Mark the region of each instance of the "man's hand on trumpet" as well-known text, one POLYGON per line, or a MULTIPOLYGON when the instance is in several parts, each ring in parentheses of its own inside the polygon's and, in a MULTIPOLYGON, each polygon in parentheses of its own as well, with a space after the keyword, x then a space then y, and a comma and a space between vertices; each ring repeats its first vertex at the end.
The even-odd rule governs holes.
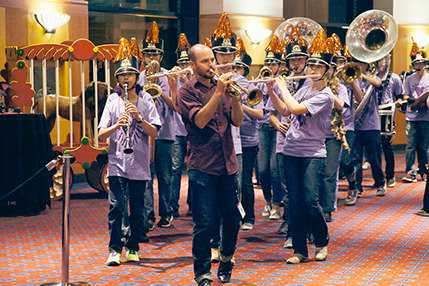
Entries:
POLYGON ((223 94, 233 92, 233 90, 229 85, 231 82, 233 73, 231 72, 227 72, 229 73, 222 74, 218 77, 217 82, 217 90, 223 94))

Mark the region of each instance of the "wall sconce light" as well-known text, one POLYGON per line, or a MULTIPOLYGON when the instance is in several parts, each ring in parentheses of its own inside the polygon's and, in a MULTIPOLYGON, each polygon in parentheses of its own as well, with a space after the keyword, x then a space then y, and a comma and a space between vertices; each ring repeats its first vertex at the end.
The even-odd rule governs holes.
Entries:
POLYGON ((419 48, 424 48, 428 43, 429 45, 429 35, 424 34, 420 33, 416 34, 411 37, 411 40, 416 42, 419 48))
POLYGON ((270 36, 272 33, 273 32, 269 29, 263 28, 256 28, 258 27, 254 28, 245 29, 245 33, 252 43, 252 44, 257 45, 263 40, 270 36))
POLYGON ((67 23, 70 19, 70 15, 65 14, 51 13, 42 13, 38 14, 35 14, 36 21, 45 29, 45 33, 51 33, 51 34, 55 33, 58 28, 67 23))

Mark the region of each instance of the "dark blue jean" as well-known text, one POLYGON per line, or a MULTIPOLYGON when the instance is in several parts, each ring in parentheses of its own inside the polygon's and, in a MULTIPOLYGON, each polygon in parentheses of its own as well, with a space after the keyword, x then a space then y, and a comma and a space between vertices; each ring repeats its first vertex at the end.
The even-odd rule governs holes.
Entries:
MULTIPOLYGON (((241 183, 242 165, 242 154, 236 154, 239 168, 235 176, 234 175, 236 187, 238 191, 239 200, 240 202, 242 194, 241 191, 241 183)), ((218 249, 220 245, 220 219, 218 214, 217 223, 217 227, 218 231, 216 233, 212 238, 210 241, 211 248, 213 248, 218 249)))
POLYGON ((307 232, 311 230, 313 232, 315 245, 317 247, 322 247, 327 245, 329 240, 328 229, 322 209, 319 203, 319 194, 323 180, 323 171, 325 167, 325 158, 312 158, 284 156, 284 160, 286 181, 289 197, 289 201, 290 217, 292 229, 291 233, 292 237, 294 252, 308 257, 307 238, 307 232))
POLYGON ((348 178, 353 177, 355 174, 355 168, 354 163, 352 157, 352 150, 356 136, 354 131, 348 131, 350 130, 346 131, 346 139, 349 146, 350 150, 343 150, 342 154, 341 155, 341 160, 340 167, 344 173, 344 175, 348 178))
POLYGON ((415 155, 417 151, 417 154, 419 173, 422 174, 426 172, 426 166, 428 163, 429 129, 429 121, 406 121, 406 128, 405 128, 407 140, 406 149, 406 173, 413 170, 412 169, 415 162, 415 155))
MULTIPOLYGON (((185 165, 184 161, 186 153, 187 148, 186 137, 184 136, 176 136, 176 140, 174 141, 172 153, 172 168, 171 197, 171 207, 173 213, 178 213, 179 209, 179 202, 180 196, 181 182, 182 172, 185 165)), ((189 191, 188 193, 188 199, 189 197, 189 191)))
POLYGON ((241 192, 242 190, 241 200, 243 208, 246 214, 242 221, 245 223, 249 223, 254 224, 255 220, 255 195, 252 178, 253 176, 253 169, 258 151, 258 146, 252 147, 242 147, 242 169, 241 192))
POLYGON ((158 181, 159 209, 159 216, 162 217, 172 216, 171 199, 171 188, 172 166, 172 151, 174 141, 168 140, 155 140, 155 155, 154 161, 151 165, 151 172, 152 180, 148 181, 148 186, 145 195, 145 202, 146 218, 155 221, 153 190, 153 179, 156 177, 158 181))
POLYGON ((109 247, 109 251, 113 250, 119 253, 122 251, 123 244, 121 240, 122 236, 121 228, 125 205, 125 195, 128 187, 129 195, 129 206, 130 212, 129 219, 131 233, 124 246, 129 250, 134 250, 138 251, 139 247, 138 243, 141 236, 143 221, 144 191, 146 187, 146 181, 129 180, 121 177, 111 176, 109 179, 109 206, 108 221, 110 238, 109 247))
POLYGON ((241 217, 237 208, 238 198, 234 175, 215 176, 196 170, 189 170, 189 186, 193 195, 192 209, 193 223, 194 221, 192 253, 193 253, 195 278, 197 282, 203 277, 210 276, 211 260, 210 240, 219 232, 218 217, 220 221, 221 236, 220 249, 221 256, 231 259, 235 252, 241 217))
POLYGON ((272 203, 273 196, 272 195, 272 186, 274 180, 280 181, 278 167, 277 169, 276 154, 276 140, 277 130, 269 124, 261 124, 258 129, 259 143, 259 151, 257 156, 259 177, 264 197, 266 202, 270 204, 272 203))
POLYGON ((393 135, 381 135, 381 140, 382 150, 384 154, 386 164, 385 169, 386 181, 388 181, 393 178, 394 178, 395 168, 395 161, 393 148, 392 143, 393 135))
POLYGON ((324 212, 334 212, 336 209, 338 178, 339 166, 342 146, 341 141, 334 138, 327 138, 325 142, 327 152, 326 165, 324 177, 324 182, 321 194, 320 195, 320 202, 324 212))
POLYGON ((367 159, 371 166, 372 175, 375 181, 375 187, 379 187, 385 185, 385 178, 384 174, 382 170, 381 161, 381 142, 380 131, 376 130, 355 130, 356 137, 352 149, 352 158, 354 165, 356 169, 356 188, 362 192, 362 186, 363 172, 362 168, 363 158, 363 151, 365 147, 367 159))

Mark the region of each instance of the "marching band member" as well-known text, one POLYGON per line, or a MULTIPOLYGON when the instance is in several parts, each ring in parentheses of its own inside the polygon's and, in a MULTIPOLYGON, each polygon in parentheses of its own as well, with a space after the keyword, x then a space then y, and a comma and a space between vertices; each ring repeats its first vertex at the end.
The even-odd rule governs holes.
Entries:
MULTIPOLYGON (((244 114, 242 125, 240 127, 240 132, 242 148, 242 162, 241 185, 241 200, 245 215, 242 221, 242 230, 252 230, 255 222, 255 212, 254 208, 255 202, 255 194, 252 179, 256 158, 258 151, 259 138, 258 137, 258 122, 256 121, 263 119, 263 105, 262 101, 253 106, 249 104, 248 95, 242 91, 240 96, 242 97, 242 106, 244 114)), ((238 59, 234 60, 235 73, 232 78, 237 83, 250 91, 255 89, 256 87, 248 82, 244 75, 251 65, 251 57, 247 53, 241 38, 237 38, 237 49, 238 59), (242 70, 239 66, 244 67, 242 70)), ((215 57, 218 54, 215 50, 215 57)))
MULTIPOLYGON (((177 102, 177 110, 181 115, 187 129, 189 141, 188 162, 189 185, 192 196, 192 212, 194 224, 193 237, 193 250, 195 281, 200 285, 211 285, 212 278, 210 273, 211 263, 210 241, 221 229, 220 242, 220 261, 217 275, 219 282, 226 283, 230 281, 233 265, 231 260, 235 251, 241 219, 237 188, 235 182, 235 178, 238 167, 237 159, 235 154, 231 132, 231 125, 240 126, 243 119, 243 111, 239 101, 227 94, 227 89, 233 73, 229 72, 219 75, 218 80, 213 80, 216 59, 212 49, 198 43, 189 50, 190 66, 194 72, 194 77, 182 86, 179 92, 177 102)), ((222 13, 218 26, 212 36, 213 50, 236 52, 236 35, 231 31, 229 22, 226 13, 222 13)), ((217 57, 219 62, 226 57, 217 57)))
MULTIPOLYGON (((397 101, 397 99, 401 98, 404 93, 404 89, 400 77, 395 73, 389 70, 390 64, 390 54, 389 54, 378 62, 379 71, 377 76, 381 79, 382 87, 382 91, 378 95, 378 100, 379 105, 386 104, 392 104, 397 101)), ((396 182, 394 174, 395 174, 395 161, 392 143, 393 134, 391 135, 381 135, 381 140, 382 148, 385 158, 386 163, 385 170, 386 179, 388 188, 391 188, 395 186, 396 182)), ((391 109, 393 110, 393 125, 392 127, 394 131, 395 110, 394 105, 391 109)))
MULTIPOLYGON (((423 198, 423 208, 416 212, 418 213, 415 214, 422 216, 429 217, 429 181, 427 180, 426 182, 424 195, 423 198)), ((426 107, 429 108, 429 97, 427 97, 426 102, 426 107)))
MULTIPOLYGON (((153 203, 153 180, 155 173, 158 181, 159 205, 159 213, 160 219, 157 225, 160 227, 169 227, 173 219, 172 212, 171 203, 172 151, 173 145, 175 138, 173 109, 174 111, 173 103, 170 94, 170 89, 166 77, 161 77, 156 80, 156 83, 160 89, 159 93, 159 97, 155 99, 157 110, 161 118, 162 126, 154 143, 154 161, 151 165, 152 180, 149 181, 145 194, 146 222, 148 229, 153 230, 155 221, 155 215, 153 203)), ((138 82, 142 87, 148 84, 147 73, 166 72, 167 70, 159 67, 164 52, 163 47, 163 40, 159 38, 159 31, 156 22, 152 22, 152 25, 147 34, 142 49, 146 69, 140 74, 138 82)))
POLYGON ((407 77, 404 84, 405 92, 403 99, 408 101, 406 112, 406 125, 405 127, 407 140, 406 151, 406 175, 402 180, 406 182, 417 182, 417 171, 412 168, 415 161, 415 154, 417 150, 418 167, 422 180, 426 180, 428 157, 429 135, 429 111, 427 106, 419 107, 418 108, 412 107, 412 103, 420 96, 429 91, 429 76, 425 68, 427 63, 426 52, 418 47, 414 41, 413 44, 410 55, 412 61, 412 65, 416 71, 415 73, 407 77))
POLYGON ((328 254, 327 246, 329 241, 328 228, 318 199, 325 163, 326 153, 324 135, 325 123, 333 107, 334 97, 331 91, 326 85, 324 80, 330 65, 332 54, 325 46, 326 36, 323 29, 321 29, 309 50, 309 58, 307 62, 308 74, 321 76, 312 80, 311 86, 302 88, 292 97, 289 92, 284 78, 280 77, 275 80, 280 89, 284 102, 273 92, 273 82, 267 83, 269 96, 280 115, 285 116, 291 115, 291 124, 286 136, 283 149, 284 159, 286 182, 289 195, 289 202, 292 230, 292 236, 294 255, 287 259, 287 263, 297 264, 303 262, 309 261, 307 243, 307 230, 312 230, 316 247, 315 260, 322 261, 326 259, 328 254))
MULTIPOLYGON (((210 39, 206 39, 206 46, 208 46, 212 49, 217 65, 215 71, 217 75, 219 75, 233 72, 233 63, 237 49, 237 35, 231 30, 229 19, 226 13, 222 13, 218 22, 218 24, 210 39)), ((234 180, 239 198, 241 194, 242 169, 243 165, 242 160, 242 148, 240 131, 240 127, 231 125, 231 133, 238 165, 238 170, 234 176, 234 180)), ((214 264, 220 261, 221 229, 221 218, 217 215, 217 230, 213 235, 210 241, 211 253, 211 260, 214 264)), ((232 256, 231 260, 231 264, 234 265, 236 260, 232 256)), ((234 73, 231 78, 233 80, 236 75, 234 73)))
MULTIPOLYGON (((175 121, 175 127, 176 137, 173 145, 172 160, 172 179, 171 186, 172 190, 171 205, 173 213, 173 217, 179 217, 179 205, 182 171, 185 164, 184 161, 186 153, 186 140, 187 132, 181 117, 176 111, 173 114, 175 121)), ((189 61, 188 50, 190 46, 185 34, 181 32, 179 38, 178 46, 176 50, 177 58, 176 64, 177 62, 179 69, 176 70, 184 69, 189 67, 189 61)), ((180 76, 176 87, 177 91, 185 82, 187 82, 192 74, 188 73, 180 76)), ((191 195, 188 189, 187 203, 189 207, 188 213, 191 214, 191 195)), ((175 103, 177 94, 173 92, 173 87, 170 85, 172 99, 175 103)))
POLYGON ((146 183, 150 178, 148 136, 157 137, 161 122, 155 106, 149 94, 143 91, 140 85, 136 84, 139 73, 138 69, 132 66, 127 54, 114 74, 121 88, 117 90, 118 94, 105 106, 99 125, 99 140, 103 141, 110 137, 108 156, 109 200, 109 212, 108 217, 110 238, 109 247, 109 256, 106 262, 108 266, 120 265, 123 245, 127 248, 126 261, 139 261, 138 254, 143 222, 144 192, 146 188, 146 183), (124 210, 128 208, 126 200, 127 187, 129 192, 130 219, 130 236, 126 238, 125 244, 121 239, 121 228, 124 210), (124 153, 127 138, 133 150, 131 154, 124 153), (129 138, 127 136, 125 128, 129 128, 129 138), (128 96, 128 103, 123 102, 128 96))
MULTIPOLYGON (((183 85, 178 94, 177 107, 188 130, 189 144, 188 170, 189 180, 192 196, 192 212, 194 224, 192 253, 193 251, 195 280, 201 286, 211 285, 212 278, 210 272, 211 265, 210 246, 210 240, 215 233, 219 231, 218 216, 221 217, 221 231, 220 262, 218 272, 218 278, 221 283, 229 282, 233 267, 231 260, 235 251, 240 224, 240 213, 238 207, 238 196, 234 176, 238 169, 237 161, 234 150, 230 127, 231 125, 240 126, 243 118, 243 112, 240 103, 226 94, 227 86, 231 81, 232 73, 221 74, 217 81, 213 79, 215 64, 215 58, 211 49, 198 43, 189 50, 190 65, 194 72, 194 76, 188 82, 183 85)), ((216 38, 222 43, 235 46, 235 37, 227 38, 216 38)))
MULTIPOLYGON (((274 126, 277 131, 276 146, 276 156, 280 180, 280 185, 276 187, 276 181, 273 182, 273 209, 278 209, 279 212, 280 205, 279 202, 283 202, 284 210, 283 217, 283 221, 278 230, 277 233, 282 234, 286 234, 286 239, 284 245, 285 248, 292 248, 292 243, 289 210, 289 200, 284 176, 284 172, 280 171, 285 168, 283 164, 283 154, 282 154, 285 135, 289 127, 290 118, 279 115, 275 109, 270 99, 268 100, 267 107, 270 111, 270 123, 274 126)), ((294 26, 291 31, 289 39, 285 43, 285 61, 287 69, 291 71, 292 75, 301 76, 305 75, 306 59, 308 58, 307 51, 307 43, 303 38, 298 27, 294 26)), ((294 95, 300 88, 311 85, 311 79, 305 78, 298 81, 289 81, 288 84, 291 95, 294 95)))
MULTIPOLYGON (((266 204, 262 213, 262 217, 270 217, 278 219, 280 218, 280 207, 282 196, 277 197, 276 205, 278 206, 277 209, 273 209, 273 195, 272 188, 280 186, 280 179, 278 167, 276 161, 276 135, 277 131, 269 121, 269 111, 265 108, 264 116, 262 120, 259 121, 259 128, 258 132, 259 140, 259 150, 257 158, 258 169, 261 186, 266 204)), ((277 35, 274 35, 265 50, 266 54, 264 65, 270 69, 272 73, 272 77, 276 76, 280 70, 281 61, 284 50, 277 35)), ((266 83, 261 82, 255 86, 264 92, 263 102, 266 107, 269 98, 266 83)), ((278 95, 280 93, 276 85, 275 91, 278 95)), ((281 193, 280 189, 277 193, 281 193)))
POLYGON ((372 93, 369 95, 368 100, 359 118, 355 118, 355 131, 356 137, 351 149, 352 153, 353 163, 356 168, 356 184, 355 186, 358 191, 357 197, 360 197, 363 191, 362 186, 363 173, 362 166, 364 147, 366 152, 367 158, 371 166, 372 174, 375 180, 376 196, 384 196, 386 192, 385 178, 381 166, 381 150, 380 121, 378 111, 377 92, 376 88, 381 88, 381 82, 378 77, 373 77, 366 74, 369 72, 369 64, 353 59, 358 63, 361 73, 361 78, 350 84, 355 98, 360 105, 364 95, 369 89, 372 93), (369 87, 372 85, 374 88, 369 87))
POLYGON ((341 53, 338 57, 337 64, 337 75, 341 83, 346 87, 348 98, 349 105, 345 105, 342 110, 344 125, 346 132, 345 137, 350 150, 343 151, 341 154, 340 166, 340 170, 342 170, 348 182, 348 193, 345 199, 345 206, 352 206, 356 203, 358 195, 358 191, 356 187, 356 168, 355 168, 352 156, 352 150, 354 145, 354 141, 356 136, 354 130, 354 117, 355 110, 353 102, 353 92, 351 86, 339 75, 342 71, 346 64, 350 62, 351 56, 346 46, 344 46, 341 53))
POLYGON ((325 214, 325 218, 327 222, 332 222, 332 212, 336 211, 336 205, 338 194, 338 172, 340 159, 343 147, 349 149, 345 136, 345 129, 342 114, 342 110, 344 106, 349 106, 350 104, 346 87, 340 83, 338 78, 336 76, 336 71, 338 56, 342 48, 341 42, 336 34, 332 34, 328 41, 334 52, 326 81, 328 86, 334 95, 334 108, 326 121, 325 134, 326 139, 325 142, 327 154, 325 172, 322 191, 320 195, 320 199, 321 205, 325 214))

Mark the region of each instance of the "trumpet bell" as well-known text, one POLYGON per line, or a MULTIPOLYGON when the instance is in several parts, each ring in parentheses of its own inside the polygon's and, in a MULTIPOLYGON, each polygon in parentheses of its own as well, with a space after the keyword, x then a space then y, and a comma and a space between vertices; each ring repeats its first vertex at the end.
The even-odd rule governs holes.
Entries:
POLYGON ((151 95, 152 99, 156 99, 157 98, 161 95, 162 91, 161 87, 159 85, 152 83, 148 84, 146 84, 143 89, 143 90, 151 95))
POLYGON ((345 65, 341 71, 340 75, 343 80, 348 83, 350 83, 355 81, 360 78, 361 74, 359 65, 356 63, 349 63, 345 65))
POLYGON ((259 89, 256 88, 252 90, 248 93, 247 101, 249 105, 254 106, 258 105, 262 100, 263 98, 263 92, 259 89))
POLYGON ((398 27, 393 17, 387 12, 380 10, 369 10, 357 16, 350 25, 346 35, 346 44, 349 51, 352 56, 360 61, 369 63, 374 62, 386 56, 392 50, 396 43, 398 36, 398 27))

